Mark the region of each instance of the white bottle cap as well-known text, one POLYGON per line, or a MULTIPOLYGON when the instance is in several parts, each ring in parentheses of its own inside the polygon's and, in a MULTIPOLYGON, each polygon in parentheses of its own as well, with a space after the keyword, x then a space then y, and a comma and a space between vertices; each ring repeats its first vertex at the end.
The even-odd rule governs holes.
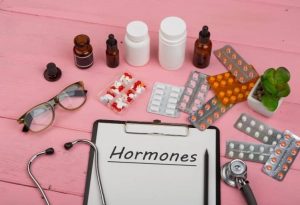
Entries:
POLYGON ((131 41, 138 42, 142 41, 146 39, 148 35, 148 29, 147 24, 141 21, 133 21, 128 24, 126 29, 127 33, 127 36, 131 41))
POLYGON ((186 34, 186 24, 184 20, 178 17, 172 16, 170 17, 168 17, 163 20, 160 25, 160 29, 162 37, 163 37, 168 41, 176 41, 182 39, 180 38, 185 38, 186 34))

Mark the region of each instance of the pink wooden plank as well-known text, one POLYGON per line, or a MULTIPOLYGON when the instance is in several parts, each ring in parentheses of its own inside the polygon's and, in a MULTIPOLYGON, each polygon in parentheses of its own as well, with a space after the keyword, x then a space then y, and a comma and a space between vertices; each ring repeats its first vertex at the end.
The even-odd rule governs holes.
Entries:
MULTIPOLYGON (((4 100, 0 105, 0 116, 16 119, 31 107, 52 97, 67 85, 80 80, 84 81, 89 92, 86 104, 79 110, 72 112, 57 108, 55 125, 87 131, 91 130, 92 123, 98 118, 140 120, 152 120, 158 118, 171 122, 186 122, 186 116, 182 115, 181 120, 161 117, 157 115, 150 114, 145 111, 151 91, 152 84, 157 81, 183 86, 190 71, 194 69, 190 61, 194 39, 189 39, 186 60, 183 68, 175 72, 167 71, 160 68, 157 59, 157 37, 156 33, 151 33, 152 41, 152 55, 151 62, 143 68, 135 68, 126 64, 123 59, 123 44, 120 45, 121 55, 121 66, 115 70, 107 68, 104 61, 104 41, 108 33, 113 32, 121 42, 125 30, 119 28, 74 22, 64 21, 56 19, 40 18, 19 14, 1 13, 0 22, 7 28, 1 30, 0 38, 4 49, 0 51, 1 61, 6 68, 5 75, 10 77, 2 79, 0 83, 0 98, 4 100), (115 114, 101 105, 96 98, 98 92, 106 87, 108 82, 118 74, 126 70, 133 73, 147 83, 149 89, 127 112, 122 115, 115 114), (82 32, 90 34, 95 50, 95 65, 88 70, 79 70, 73 65, 72 46, 73 36, 82 32), (45 64, 53 60, 63 71, 62 79, 54 83, 50 83, 44 80, 42 76, 45 64)), ((300 103, 300 97, 296 91, 298 84, 296 76, 300 75, 300 60, 299 55, 274 50, 244 46, 233 45, 248 62, 253 64, 261 74, 265 68, 283 65, 291 69, 292 77, 291 83, 292 93, 285 101, 292 103, 300 103)), ((200 71, 209 74, 215 74, 227 71, 213 55, 209 68, 200 71)), ((271 121, 279 121, 282 114, 278 113, 271 121)), ((287 109, 292 112, 298 106, 290 104, 287 109)), ((219 48, 225 44, 214 42, 214 48, 219 48)), ((296 120, 298 115, 292 115, 290 120, 296 120)), ((244 103, 245 112, 250 111, 244 103)), ((21 126, 16 125, 16 129, 21 129, 21 126)), ((290 124, 282 124, 289 128, 290 124)))
MULTIPOLYGON (((44 204, 44 202, 41 197, 37 189, 35 188, 14 184, 3 182, 0 181, 0 204, 7 205, 17 205, 15 204, 31 205, 44 204)), ((77 205, 82 205, 83 198, 81 196, 77 196, 68 194, 55 192, 51 191, 46 191, 46 193, 48 197, 51 204, 58 205, 64 205, 68 204, 77 205)))
POLYGON ((160 2, 153 0, 143 1, 142 6, 138 0, 128 0, 115 3, 108 1, 91 0, 83 2, 79 0, 75 1, 54 2, 49 0, 43 1, 33 0, 25 1, 12 0, 8 1, 3 1, 0 8, 3 10, 25 13, 42 16, 56 17, 108 25, 112 25, 124 28, 129 21, 136 19, 140 19, 145 21, 149 24, 150 30, 157 32, 160 22, 165 16, 174 15, 180 16, 185 19, 188 25, 189 36, 196 37, 202 24, 208 24, 212 32, 212 38, 219 41, 233 42, 237 43, 284 50, 299 53, 300 43, 298 39, 300 27, 298 20, 300 17, 300 7, 295 7, 287 8, 287 6, 281 5, 275 6, 272 4, 268 4, 250 1, 234 1, 236 0, 224 1, 195 0, 187 2, 181 0, 160 2), (157 15, 144 15, 154 13, 157 15))
POLYGON ((83 195, 88 159, 89 147, 84 145, 75 147, 77 148, 67 152, 63 147, 64 143, 80 138, 90 139, 90 134, 76 131, 59 128, 51 129, 46 132, 38 134, 23 134, 17 129, 15 129, 15 121, 0 118, 0 137, 1 141, 0 158, 0 181, 7 181, 20 184, 25 184, 30 186, 34 186, 26 171, 27 162, 33 155, 50 147, 55 148, 55 154, 52 156, 44 156, 37 159, 32 167, 32 171, 43 187, 52 190, 67 193, 75 194, 81 196, 83 195))
MULTIPOLYGON (((276 6, 284 6, 288 9, 290 9, 290 7, 299 7, 300 9, 300 2, 297 0, 283 0, 285 1, 279 0, 250 0, 251 2, 255 2, 259 4, 268 4, 276 6)), ((249 1, 247 0, 237 0, 240 1, 249 1)))

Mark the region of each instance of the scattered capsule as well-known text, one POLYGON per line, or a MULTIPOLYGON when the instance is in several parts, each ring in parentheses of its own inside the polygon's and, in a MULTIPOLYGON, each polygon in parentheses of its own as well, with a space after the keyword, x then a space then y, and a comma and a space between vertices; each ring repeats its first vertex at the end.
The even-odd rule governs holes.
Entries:
POLYGON ((244 81, 244 77, 241 76, 239 79, 239 80, 242 84, 244 81))
POLYGON ((273 146, 277 145, 277 141, 276 140, 272 142, 272 144, 273 146))
POLYGON ((297 141, 296 144, 297 147, 300 147, 300 141, 297 141))
POLYGON ((222 114, 223 113, 226 111, 226 107, 222 106, 220 110, 222 114))

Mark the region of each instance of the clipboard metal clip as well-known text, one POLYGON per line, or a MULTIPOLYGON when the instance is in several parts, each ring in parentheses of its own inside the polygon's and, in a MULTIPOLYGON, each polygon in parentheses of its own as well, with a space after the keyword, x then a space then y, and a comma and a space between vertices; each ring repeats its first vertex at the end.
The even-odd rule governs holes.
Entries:
POLYGON ((130 121, 125 122, 124 125, 125 133, 130 134, 154 135, 172 136, 175 137, 187 137, 189 134, 189 129, 188 125, 182 124, 177 124, 163 123, 159 120, 154 120, 153 123, 145 123, 130 121))

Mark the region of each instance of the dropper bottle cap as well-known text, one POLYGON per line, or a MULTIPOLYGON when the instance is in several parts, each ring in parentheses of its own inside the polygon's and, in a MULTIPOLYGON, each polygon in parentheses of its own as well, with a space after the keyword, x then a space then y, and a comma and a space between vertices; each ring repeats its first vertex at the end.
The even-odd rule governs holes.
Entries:
POLYGON ((109 34, 108 38, 106 42, 107 46, 107 48, 114 48, 112 47, 117 48, 117 41, 114 36, 113 34, 109 34))
POLYGON ((202 42, 207 42, 210 38, 210 32, 208 30, 208 26, 204 25, 206 26, 203 26, 201 31, 199 33, 199 40, 202 42))

